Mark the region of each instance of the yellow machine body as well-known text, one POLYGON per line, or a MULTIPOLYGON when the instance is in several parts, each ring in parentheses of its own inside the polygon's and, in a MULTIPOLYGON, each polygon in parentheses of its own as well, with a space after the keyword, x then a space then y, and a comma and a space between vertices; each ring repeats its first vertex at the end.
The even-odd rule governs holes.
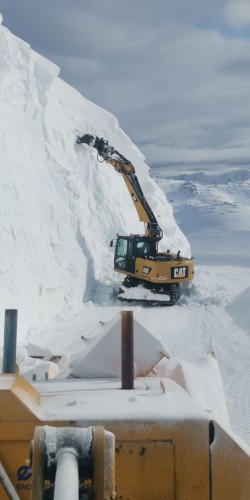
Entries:
POLYGON ((151 283, 159 285, 182 283, 186 283, 193 279, 194 275, 194 260, 182 258, 177 260, 177 254, 162 253, 157 255, 160 257, 169 257, 168 261, 155 260, 137 257, 135 263, 135 272, 125 271, 115 267, 115 271, 116 271, 129 276, 134 277, 138 280, 142 280, 151 283))
MULTIPOLYGON (((206 412, 199 408, 189 395, 172 380, 154 377, 136 380, 134 391, 121 390, 119 380, 87 380, 47 381, 31 384, 20 375, 0 375, 0 462, 21 500, 40 500, 35 491, 38 474, 37 461, 31 459, 31 445, 37 426, 68 427, 78 429, 92 426, 97 430, 94 451, 94 466, 95 472, 94 498, 98 500, 106 498, 150 500, 248 500, 250 488, 250 456, 247 450, 215 422, 211 422, 206 412), (103 487, 103 475, 108 466, 109 456, 102 449, 103 435, 98 428, 112 432, 115 438, 113 475, 115 488, 113 497, 105 495, 103 487)), ((0 499, 4 500, 9 498, 4 486, 0 483, 0 499)))

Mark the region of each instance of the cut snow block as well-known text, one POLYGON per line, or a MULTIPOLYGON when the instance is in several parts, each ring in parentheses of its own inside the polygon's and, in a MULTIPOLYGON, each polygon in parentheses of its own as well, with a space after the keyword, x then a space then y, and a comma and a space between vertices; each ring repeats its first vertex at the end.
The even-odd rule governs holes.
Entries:
POLYGON ((219 365, 216 359, 210 354, 205 354, 189 362, 176 357, 167 360, 163 359, 155 369, 156 375, 163 377, 170 378, 183 388, 196 402, 210 414, 211 418, 215 420, 225 429, 230 429, 230 425, 229 416, 227 410, 225 395, 219 365))
MULTIPOLYGON (((121 368, 121 320, 116 318, 110 322, 103 325, 103 331, 93 339, 88 340, 85 350, 71 356, 70 362, 72 375, 81 378, 120 378, 121 368)), ((162 358, 164 356, 169 357, 169 353, 157 339, 137 321, 134 319, 134 348, 135 376, 146 376, 162 358)))

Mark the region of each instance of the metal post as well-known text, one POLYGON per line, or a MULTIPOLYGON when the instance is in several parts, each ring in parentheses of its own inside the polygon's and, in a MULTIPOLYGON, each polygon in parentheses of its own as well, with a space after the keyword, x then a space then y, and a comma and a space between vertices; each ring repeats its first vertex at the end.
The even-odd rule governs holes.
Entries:
POLYGON ((121 314, 121 371, 122 389, 134 389, 134 353, 133 330, 133 311, 122 311, 121 314))
POLYGON ((17 327, 17 320, 18 310, 14 309, 6 309, 5 312, 4 340, 3 358, 3 362, 2 373, 16 373, 16 349, 17 327))

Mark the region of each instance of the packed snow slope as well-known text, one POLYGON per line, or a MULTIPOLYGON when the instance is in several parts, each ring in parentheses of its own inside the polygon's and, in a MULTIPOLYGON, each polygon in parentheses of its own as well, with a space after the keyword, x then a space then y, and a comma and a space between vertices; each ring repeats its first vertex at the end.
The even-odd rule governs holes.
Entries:
POLYGON ((110 241, 118 233, 144 232, 143 225, 139 222, 122 177, 106 164, 97 162, 96 152, 84 145, 76 145, 77 134, 92 133, 105 138, 133 163, 147 198, 165 233, 163 248, 178 249, 188 256, 190 252, 189 244, 174 220, 172 209, 158 185, 151 179, 141 153, 120 128, 115 117, 87 100, 58 77, 59 68, 33 51, 28 44, 14 36, 4 27, 0 25, 0 145, 1 167, 0 198, 0 277, 1 326, 4 308, 19 308, 19 343, 30 332, 59 318, 65 318, 81 309, 83 303, 94 298, 101 288, 105 293, 111 282, 117 279, 112 270, 113 251, 109 246, 110 241))

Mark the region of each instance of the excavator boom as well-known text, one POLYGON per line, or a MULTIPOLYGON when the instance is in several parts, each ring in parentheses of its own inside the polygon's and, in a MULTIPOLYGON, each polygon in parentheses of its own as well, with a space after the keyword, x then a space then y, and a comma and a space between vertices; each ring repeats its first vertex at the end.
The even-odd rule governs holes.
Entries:
POLYGON ((137 212, 139 219, 146 225, 146 234, 149 238, 151 243, 151 253, 157 253, 158 242, 163 238, 163 233, 151 208, 146 200, 135 172, 134 167, 130 161, 125 158, 122 154, 109 145, 107 140, 88 134, 85 135, 77 139, 77 143, 84 143, 97 149, 98 155, 103 158, 106 162, 113 166, 116 171, 122 174, 126 185, 137 212))

